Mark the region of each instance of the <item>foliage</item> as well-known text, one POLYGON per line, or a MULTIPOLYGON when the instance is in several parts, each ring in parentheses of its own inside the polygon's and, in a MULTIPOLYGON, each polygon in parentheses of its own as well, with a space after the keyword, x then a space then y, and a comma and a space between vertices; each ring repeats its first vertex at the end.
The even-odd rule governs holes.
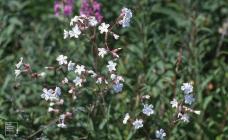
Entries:
MULTIPOLYGON (((84 62, 88 65, 92 65, 91 47, 87 39, 79 40, 63 40, 63 31, 68 25, 70 17, 55 17, 53 7, 54 1, 41 0, 37 1, 10 0, 0 0, 0 7, 0 55, 0 134, 0 138, 4 138, 4 122, 9 121, 15 121, 19 123, 19 130, 18 139, 24 139, 41 129, 33 138, 52 139, 95 139, 128 140, 132 139, 143 140, 155 138, 155 131, 161 127, 168 132, 166 139, 174 140, 179 139, 208 139, 217 140, 228 139, 228 101, 228 80, 227 53, 228 38, 225 36, 218 54, 216 54, 222 36, 217 31, 226 20, 228 13, 228 4, 226 0, 217 1, 213 0, 143 0, 109 1, 101 0, 104 20, 108 22, 117 17, 122 7, 126 6, 133 10, 133 19, 129 28, 122 30, 120 40, 116 42, 111 42, 113 48, 122 47, 120 64, 117 71, 126 79, 123 92, 115 95, 105 96, 104 100, 99 96, 94 96, 92 89, 84 88, 85 95, 76 102, 77 110, 67 129, 60 129, 50 122, 56 118, 46 110, 48 105, 40 99, 43 83, 39 80, 29 81, 25 78, 19 78, 21 82, 15 81, 14 68, 20 57, 24 57, 28 63, 34 64, 33 71, 45 71, 44 66, 55 65, 57 55, 62 54, 72 57, 75 62, 84 62), (194 84, 194 92, 197 98, 195 105, 201 112, 200 116, 191 115, 191 121, 187 124, 178 122, 174 127, 169 119, 173 112, 169 103, 175 95, 181 94, 181 83, 191 80, 194 84), (139 98, 143 95, 151 95, 150 101, 154 106, 156 112, 156 117, 150 117, 146 120, 143 128, 136 131, 129 125, 123 125, 122 122, 125 112, 134 112, 137 116, 141 111, 142 105, 139 98)), ((55 73, 48 73, 49 76, 42 80, 49 84, 54 84, 61 77, 55 77, 55 73)), ((75 1, 74 15, 79 14, 80 1, 75 1)))

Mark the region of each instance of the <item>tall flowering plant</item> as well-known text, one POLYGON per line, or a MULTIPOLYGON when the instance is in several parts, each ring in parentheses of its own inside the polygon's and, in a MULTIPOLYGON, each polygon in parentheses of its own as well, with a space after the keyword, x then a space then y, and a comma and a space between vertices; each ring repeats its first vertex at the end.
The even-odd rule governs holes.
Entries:
MULTIPOLYGON (((50 105, 47 109, 47 112, 54 114, 58 116, 57 122, 57 126, 62 128, 66 128, 67 126, 66 120, 71 119, 74 114, 75 110, 75 106, 67 108, 64 108, 70 100, 73 104, 78 99, 79 95, 83 92, 82 88, 86 83, 86 87, 87 86, 94 84, 98 86, 92 91, 99 92, 100 96, 105 96, 105 94, 114 93, 120 93, 123 88, 124 78, 118 74, 117 70, 118 64, 118 60, 120 56, 120 50, 123 48, 114 48, 110 46, 109 41, 111 39, 119 40, 119 35, 112 30, 119 25, 122 25, 122 27, 128 27, 130 24, 130 19, 132 18, 132 14, 131 10, 127 8, 123 8, 119 16, 113 24, 104 23, 99 23, 98 19, 95 16, 83 14, 83 15, 73 17, 70 21, 69 25, 69 29, 65 29, 63 38, 66 39, 77 39, 83 36, 89 37, 93 48, 91 53, 93 54, 93 65, 89 66, 85 66, 83 62, 77 63, 72 59, 64 54, 60 54, 60 55, 56 57, 57 66, 45 66, 46 70, 55 72, 59 74, 63 77, 60 81, 56 81, 56 85, 45 85, 41 91, 40 97, 50 105), (103 36, 103 46, 98 47, 96 40, 97 36, 103 36), (98 58, 105 63, 104 69, 98 68, 98 58)), ((42 77, 47 76, 45 72, 34 72, 31 65, 27 63, 21 58, 19 62, 16 65, 15 74, 17 79, 20 76, 24 76, 26 75, 33 79, 41 78, 42 77)))

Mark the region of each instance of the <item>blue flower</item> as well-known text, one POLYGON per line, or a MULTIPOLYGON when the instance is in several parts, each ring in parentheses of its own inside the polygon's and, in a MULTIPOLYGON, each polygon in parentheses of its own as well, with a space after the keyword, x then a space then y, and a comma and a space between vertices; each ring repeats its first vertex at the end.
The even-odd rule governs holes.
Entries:
POLYGON ((113 87, 114 92, 118 93, 122 91, 123 85, 122 83, 116 83, 118 84, 114 84, 113 87))

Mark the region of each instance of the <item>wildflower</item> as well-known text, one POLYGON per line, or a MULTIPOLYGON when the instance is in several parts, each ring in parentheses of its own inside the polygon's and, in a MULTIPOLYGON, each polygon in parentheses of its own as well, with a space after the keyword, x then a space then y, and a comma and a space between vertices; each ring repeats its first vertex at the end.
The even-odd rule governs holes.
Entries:
POLYGON ((46 76, 46 73, 44 72, 42 72, 37 75, 41 77, 42 77, 42 78, 46 76))
POLYGON ((67 64, 67 56, 61 55, 59 55, 56 60, 59 62, 59 65, 67 64))
POLYGON ((97 25, 98 23, 98 22, 94 16, 91 16, 87 19, 89 19, 89 25, 92 26, 92 27, 97 25))
POLYGON ((183 83, 182 87, 181 85, 181 90, 184 91, 185 94, 189 94, 189 93, 193 92, 193 85, 192 87, 191 83, 183 83))
POLYGON ((82 79, 81 78, 77 76, 73 81, 75 84, 75 86, 77 86, 81 87, 82 85, 82 79))
POLYGON ((50 89, 49 90, 45 88, 44 87, 43 92, 41 95, 41 98, 44 98, 46 101, 49 100, 52 95, 53 91, 54 90, 50 89))
POLYGON ((75 74, 76 72, 78 75, 82 75, 80 74, 85 71, 85 66, 83 65, 79 66, 81 65, 77 65, 75 70, 75 74))
POLYGON ((105 57, 103 56, 107 54, 107 50, 104 48, 98 48, 98 56, 103 57, 101 58, 105 57))
POLYGON ((150 97, 150 95, 144 95, 143 94, 142 99, 149 99, 150 97))
POLYGON ((96 82, 97 84, 101 84, 102 82, 102 77, 99 77, 96 82))
POLYGON ((161 140, 163 140, 166 135, 166 134, 163 129, 159 129, 161 130, 156 130, 156 134, 155 132, 156 138, 157 138, 161 140))
POLYGON ((15 72, 15 76, 16 78, 20 75, 21 71, 21 70, 16 69, 15 72))
POLYGON ((110 25, 108 24, 103 23, 97 28, 99 29, 101 34, 105 33, 103 32, 107 33, 108 31, 108 29, 110 25))
POLYGON ((92 16, 94 15, 97 21, 100 22, 102 21, 103 17, 101 14, 101 4, 96 1, 97 0, 93 0, 90 4, 90 1, 88 0, 83 0, 80 10, 80 15, 83 16, 81 15, 88 16, 92 16))
POLYGON ((65 123, 63 122, 60 123, 56 125, 61 128, 66 128, 67 127, 65 123))
POLYGON ((73 62, 71 60, 68 64, 68 71, 72 71, 74 69, 75 63, 71 63, 73 62))
POLYGON ((59 14, 63 6, 63 14, 66 16, 68 16, 72 14, 73 10, 73 0, 64 0, 64 4, 63 4, 59 1, 55 1, 54 6, 54 11, 56 16, 59 16, 59 14))
POLYGON ((137 119, 132 123, 135 129, 139 129, 139 128, 143 127, 143 120, 141 119, 137 119))
POLYGON ((115 93, 118 93, 122 91, 123 85, 122 83, 117 83, 113 85, 113 89, 115 93))
POLYGON ((111 74, 110 78, 113 80, 115 80, 117 76, 115 74, 111 74))
POLYGON ((90 76, 93 77, 93 78, 97 76, 97 75, 94 71, 90 70, 87 72, 92 75, 90 76))
POLYGON ((58 95, 58 98, 61 94, 61 89, 58 87, 56 87, 55 90, 55 92, 54 92, 57 97, 58 95))
POLYGON ((69 34, 69 32, 64 29, 64 39, 68 38, 69 34))
POLYGON ((182 122, 187 122, 188 124, 189 120, 189 115, 187 114, 178 113, 178 118, 180 118, 180 120, 184 121, 182 122))
POLYGON ((116 39, 116 41, 119 37, 119 35, 115 34, 113 34, 114 39, 116 39))
POLYGON ((145 104, 143 110, 142 109, 143 114, 148 115, 146 116, 151 116, 149 115, 154 114, 153 105, 151 105, 145 104))
POLYGON ((195 100, 195 99, 192 94, 187 94, 184 96, 185 102, 185 103, 191 105, 195 100))
POLYGON ((124 119, 123 120, 123 124, 126 124, 130 117, 128 112, 127 114, 126 112, 124 119))
POLYGON ((176 99, 174 98, 170 103, 172 106, 172 108, 177 108, 178 107, 178 103, 176 99))
POLYGON ((69 30, 69 36, 72 37, 78 38, 81 33, 81 32, 78 26, 76 24, 75 28, 74 26, 70 32, 69 30))
POLYGON ((62 84, 64 84, 68 83, 68 78, 66 77, 62 80, 62 84))
POLYGON ((109 62, 108 60, 108 64, 107 67, 109 71, 109 72, 114 71, 117 69, 115 68, 117 64, 110 60, 109 62))
POLYGON ((70 22, 70 26, 73 26, 76 21, 77 23, 80 18, 79 16, 76 16, 72 18, 70 22))
POLYGON ((21 57, 19 62, 16 64, 16 68, 19 69, 23 63, 23 57, 21 57))
POLYGON ((122 27, 128 27, 130 24, 130 19, 132 18, 132 14, 131 10, 127 8, 123 8, 121 11, 121 16, 123 16, 122 20, 118 21, 120 22, 118 23, 122 25, 122 27))

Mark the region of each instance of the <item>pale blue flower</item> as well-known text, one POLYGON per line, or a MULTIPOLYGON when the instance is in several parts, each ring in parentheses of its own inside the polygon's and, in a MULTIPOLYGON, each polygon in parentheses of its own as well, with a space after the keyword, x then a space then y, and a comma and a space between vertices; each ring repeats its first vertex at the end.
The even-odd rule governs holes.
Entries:
POLYGON ((114 92, 118 93, 122 91, 123 85, 122 83, 117 83, 113 85, 113 88, 114 92))
POLYGON ((185 102, 185 103, 191 105, 195 100, 195 99, 192 94, 187 94, 184 96, 185 102))
POLYGON ((156 130, 156 134, 155 132, 156 138, 157 138, 161 140, 163 140, 166 135, 165 131, 162 129, 158 130, 156 130))

